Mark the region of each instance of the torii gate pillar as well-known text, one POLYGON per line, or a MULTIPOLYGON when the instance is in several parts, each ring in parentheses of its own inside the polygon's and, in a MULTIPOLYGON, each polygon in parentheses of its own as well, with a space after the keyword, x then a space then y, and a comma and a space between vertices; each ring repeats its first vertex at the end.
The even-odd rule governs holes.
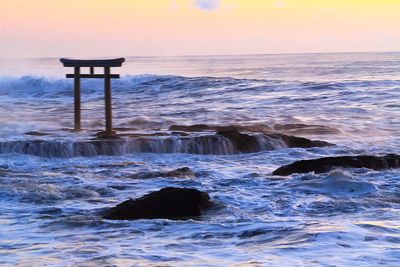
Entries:
POLYGON ((120 74, 111 74, 110 67, 121 67, 125 59, 123 58, 100 60, 86 60, 70 59, 62 58, 59 60, 63 63, 64 67, 74 67, 74 74, 67 74, 66 78, 74 78, 74 131, 81 131, 81 85, 80 78, 104 78, 105 107, 105 136, 111 136, 115 134, 112 125, 112 103, 111 80, 113 78, 120 78, 120 74), (94 74, 94 67, 99 67, 104 68, 104 74, 94 74), (90 68, 90 74, 81 74, 81 67, 86 67, 90 68))

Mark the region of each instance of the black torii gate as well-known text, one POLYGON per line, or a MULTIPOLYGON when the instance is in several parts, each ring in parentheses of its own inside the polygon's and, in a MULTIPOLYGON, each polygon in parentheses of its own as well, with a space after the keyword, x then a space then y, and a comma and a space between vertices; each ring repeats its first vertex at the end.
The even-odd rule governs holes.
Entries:
POLYGON ((63 63, 64 67, 74 67, 74 74, 67 74, 66 78, 74 78, 74 131, 81 131, 81 85, 80 78, 104 78, 105 104, 105 126, 106 124, 105 135, 107 136, 111 136, 115 134, 112 125, 112 108, 111 85, 111 78, 120 78, 120 74, 111 74, 110 67, 121 67, 123 62, 125 62, 124 58, 109 59, 97 60, 88 60, 70 59, 62 58, 59 60, 63 63), (104 74, 94 74, 94 67, 100 67, 104 68, 104 74), (81 67, 90 67, 90 74, 81 74, 81 67))

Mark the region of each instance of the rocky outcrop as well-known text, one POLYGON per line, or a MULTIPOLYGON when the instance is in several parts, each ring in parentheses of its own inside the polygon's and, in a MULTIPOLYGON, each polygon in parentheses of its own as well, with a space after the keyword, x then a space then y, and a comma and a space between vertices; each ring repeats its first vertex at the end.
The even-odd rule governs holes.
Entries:
POLYGON ((262 150, 262 148, 259 141, 257 137, 251 135, 240 133, 239 131, 235 130, 223 130, 225 131, 221 131, 217 132, 217 135, 220 135, 230 140, 233 145, 238 151, 242 153, 246 153, 257 152, 262 150))
POLYGON ((135 136, 119 136, 109 139, 100 139, 72 141, 64 140, 20 140, 0 142, 0 154, 9 153, 16 153, 27 154, 45 157, 82 157, 104 155, 115 156, 134 153, 181 153, 200 154, 229 155, 241 153, 252 153, 267 150, 272 150, 290 147, 298 147, 303 148, 328 146, 332 144, 321 141, 315 141, 300 137, 290 136, 282 134, 261 134, 263 133, 252 134, 239 132, 237 129, 219 131, 216 133, 195 133, 188 135, 171 135, 171 133, 160 133, 138 134, 135 136))
POLYGON ((210 198, 208 194, 195 189, 185 188, 176 188, 168 187, 155 192, 150 193, 138 199, 126 201, 107 211, 104 217, 105 219, 114 220, 125 220, 148 219, 169 219, 178 220, 194 218, 201 216, 203 210, 211 206, 210 198))
POLYGON ((280 134, 276 134, 274 135, 266 135, 269 137, 275 137, 279 138, 285 143, 287 147, 292 148, 302 148, 321 147, 331 146, 335 145, 324 141, 314 140, 312 140, 305 138, 293 136, 280 134))
POLYGON ((264 150, 262 146, 262 142, 260 138, 267 138, 264 140, 277 140, 284 143, 285 146, 291 148, 297 147, 298 148, 323 147, 334 145, 327 142, 321 141, 316 141, 305 138, 285 135, 281 134, 265 134, 261 136, 257 136, 241 133, 236 130, 225 130, 217 132, 217 135, 220 135, 230 140, 235 148, 242 153, 247 153, 258 152, 264 150))
POLYGON ((179 178, 195 178, 195 175, 190 168, 186 167, 182 167, 171 171, 167 171, 147 172, 139 172, 134 174, 130 176, 130 178, 135 179, 141 179, 162 178, 168 177, 179 178))
POLYGON ((351 156, 329 157, 310 160, 304 160, 298 161, 288 165, 280 167, 272 173, 274 175, 287 176, 294 173, 309 173, 307 172, 321 173, 326 172, 338 167, 343 168, 366 168, 374 170, 383 170, 393 168, 400 168, 400 155, 389 154, 382 156, 371 156, 367 155, 351 156))
POLYGON ((227 131, 236 130, 241 132, 260 133, 269 134, 274 133, 278 133, 290 135, 320 135, 341 134, 340 130, 328 126, 297 123, 292 124, 275 124, 272 128, 264 124, 240 125, 224 125, 226 126, 218 125, 197 124, 191 125, 172 125, 169 129, 169 131, 197 132, 212 131, 227 131))

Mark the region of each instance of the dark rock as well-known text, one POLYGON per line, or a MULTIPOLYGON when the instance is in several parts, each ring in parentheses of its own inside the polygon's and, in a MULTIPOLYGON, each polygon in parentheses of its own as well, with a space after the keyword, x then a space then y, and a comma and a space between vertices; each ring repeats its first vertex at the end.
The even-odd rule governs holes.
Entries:
POLYGON ((146 179, 164 177, 185 178, 195 178, 195 175, 190 168, 186 167, 182 167, 171 171, 167 171, 161 172, 163 171, 153 172, 142 172, 136 173, 130 176, 130 178, 135 179, 146 179))
POLYGON ((301 148, 320 147, 333 146, 333 144, 324 141, 312 140, 305 138, 280 134, 276 134, 274 135, 268 135, 271 137, 276 136, 283 140, 284 143, 290 148, 301 148))
POLYGON ((352 156, 330 157, 316 159, 310 160, 304 160, 298 161, 288 165, 280 167, 272 173, 274 175, 287 176, 294 173, 309 173, 307 172, 321 173, 326 172, 338 167, 345 168, 366 168, 374 170, 381 170, 400 167, 400 155, 390 154, 382 156, 370 156, 366 155, 352 156))
POLYGON ((225 131, 220 131, 216 134, 221 135, 226 138, 229 139, 237 150, 243 153, 248 153, 261 151, 261 147, 257 137, 246 134, 240 133, 239 131, 235 130, 223 130, 225 131))
POLYGON ((169 131, 199 132, 208 131, 233 131, 257 133, 269 134, 274 133, 279 133, 292 135, 296 134, 305 135, 311 135, 338 134, 342 133, 339 130, 331 127, 320 125, 296 124, 276 124, 273 129, 268 126, 263 124, 241 125, 228 125, 222 126, 218 125, 196 124, 194 125, 172 125, 169 129, 169 131))
POLYGON ((283 147, 302 147, 302 148, 327 146, 332 144, 321 141, 315 141, 304 138, 279 134, 254 134, 242 133, 236 129, 219 131, 215 134, 193 134, 189 136, 171 136, 170 132, 162 133, 139 134, 136 136, 127 136, 119 135, 109 138, 98 138, 87 140, 68 142, 60 140, 20 140, 0 142, 0 154, 7 153, 17 153, 33 155, 45 157, 82 157, 102 155, 110 155, 114 156, 135 153, 179 153, 204 154, 227 155, 241 153, 252 153, 267 150, 279 149, 283 147), (158 138, 166 135, 166 138, 158 138))
POLYGON ((153 192, 135 200, 128 200, 107 211, 104 219, 117 220, 155 219, 186 219, 195 218, 201 216, 203 210, 211 206, 210 198, 208 194, 195 189, 183 188, 176 188, 168 187, 155 192, 153 192))
MULTIPOLYGON (((226 130, 217 132, 217 134, 221 135, 229 139, 237 150, 242 153, 247 153, 258 152, 262 150, 262 148, 259 139, 255 136, 247 134, 243 134, 236 130, 226 130)), ((285 143, 287 147, 292 148, 296 147, 299 148, 322 147, 334 145, 327 142, 321 141, 316 141, 305 138, 285 135, 281 134, 265 134, 262 136, 272 139, 280 139, 285 143)))
POLYGON ((100 140, 104 139, 107 140, 107 139, 110 140, 120 139, 120 137, 114 129, 111 134, 108 134, 104 131, 100 131, 95 134, 95 140, 99 139, 100 140))

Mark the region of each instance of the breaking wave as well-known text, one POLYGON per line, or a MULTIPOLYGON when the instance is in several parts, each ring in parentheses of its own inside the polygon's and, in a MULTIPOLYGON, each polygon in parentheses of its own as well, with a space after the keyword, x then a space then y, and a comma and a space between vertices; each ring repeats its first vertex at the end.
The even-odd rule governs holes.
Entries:
MULTIPOLYGON (((225 77, 188 77, 172 75, 160 75, 145 74, 141 75, 127 75, 113 81, 113 90, 117 93, 141 93, 146 92, 151 94, 164 93, 178 90, 182 90, 188 93, 205 90, 204 93, 208 93, 211 85, 214 92, 224 88, 224 93, 228 93, 232 90, 238 92, 252 90, 260 90, 274 92, 278 88, 295 91, 300 89, 309 91, 328 90, 344 90, 350 87, 354 88, 387 87, 398 88, 400 85, 400 80, 353 80, 337 82, 306 82, 302 83, 260 79, 244 79, 225 77)), ((4 76, 0 76, 0 95, 27 97, 69 97, 73 96, 73 85, 72 81, 68 79, 37 76, 24 76, 20 77, 4 76)), ((103 82, 101 79, 82 79, 82 86, 85 94, 94 94, 98 93, 102 94, 103 82)))

